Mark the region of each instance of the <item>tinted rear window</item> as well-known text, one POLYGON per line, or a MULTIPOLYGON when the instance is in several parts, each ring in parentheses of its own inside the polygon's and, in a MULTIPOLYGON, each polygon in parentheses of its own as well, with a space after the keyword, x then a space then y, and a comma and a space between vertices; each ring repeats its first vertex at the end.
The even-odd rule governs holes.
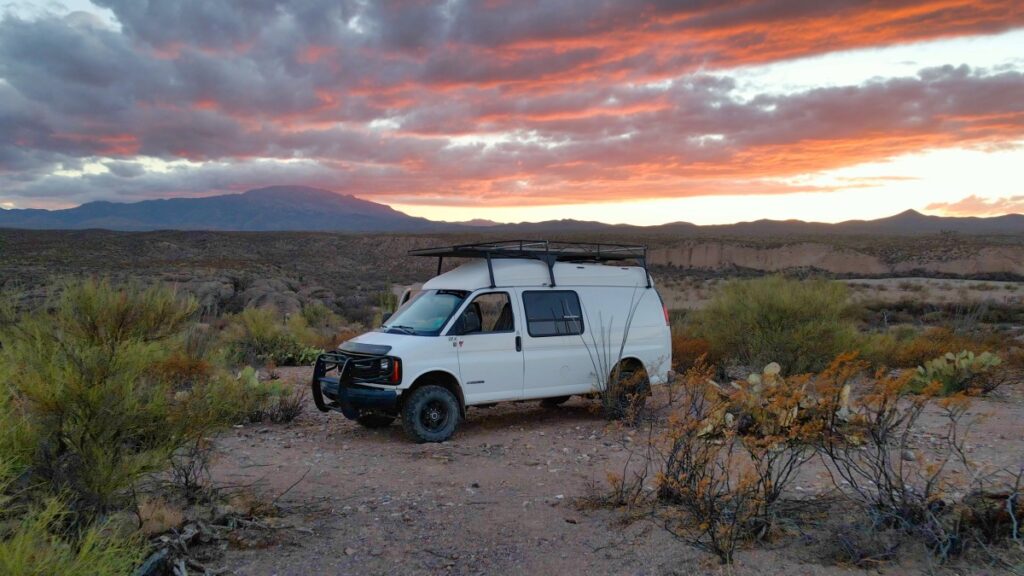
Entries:
POLYGON ((553 291, 531 291, 523 293, 523 299, 526 316, 528 333, 532 337, 541 337, 575 335, 582 334, 584 329, 582 313, 578 295, 572 291, 553 291))

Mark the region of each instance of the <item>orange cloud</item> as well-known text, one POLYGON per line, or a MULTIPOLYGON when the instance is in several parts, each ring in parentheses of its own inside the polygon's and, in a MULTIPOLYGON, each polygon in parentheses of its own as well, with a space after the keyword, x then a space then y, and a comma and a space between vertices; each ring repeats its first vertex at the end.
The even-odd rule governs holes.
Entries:
POLYGON ((1024 214, 1024 195, 999 198, 983 198, 976 195, 970 195, 957 202, 947 203, 933 203, 927 206, 926 210, 948 216, 969 216, 984 217, 1008 214, 1024 214))

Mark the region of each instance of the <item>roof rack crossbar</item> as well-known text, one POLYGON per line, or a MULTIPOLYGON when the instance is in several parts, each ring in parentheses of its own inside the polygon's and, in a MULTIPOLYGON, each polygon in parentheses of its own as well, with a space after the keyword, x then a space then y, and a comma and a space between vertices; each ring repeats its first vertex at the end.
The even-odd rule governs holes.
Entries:
POLYGON ((645 271, 647 288, 651 287, 650 277, 648 271, 646 246, 638 245, 517 239, 410 250, 409 255, 438 257, 438 276, 441 272, 443 259, 447 257, 464 258, 486 258, 491 288, 495 287, 493 267, 493 258, 521 258, 541 260, 549 267, 550 286, 555 286, 554 264, 558 262, 607 262, 629 260, 633 261, 645 271))

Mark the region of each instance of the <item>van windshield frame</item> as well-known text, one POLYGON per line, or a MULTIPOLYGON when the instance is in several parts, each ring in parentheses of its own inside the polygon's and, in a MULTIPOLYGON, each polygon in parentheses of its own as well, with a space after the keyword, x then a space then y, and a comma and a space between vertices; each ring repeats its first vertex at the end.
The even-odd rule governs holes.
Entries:
POLYGON ((383 323, 379 330, 387 333, 420 336, 439 336, 455 314, 459 311, 471 292, 464 290, 453 290, 435 289, 421 291, 407 301, 390 317, 383 323))

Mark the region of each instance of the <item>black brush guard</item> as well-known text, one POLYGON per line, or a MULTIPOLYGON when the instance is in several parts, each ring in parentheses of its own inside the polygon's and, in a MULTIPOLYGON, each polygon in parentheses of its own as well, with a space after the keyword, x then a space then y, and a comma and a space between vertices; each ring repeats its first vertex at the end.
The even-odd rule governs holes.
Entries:
POLYGON ((316 406, 321 412, 339 411, 347 418, 355 420, 364 412, 379 412, 392 413, 397 410, 398 391, 367 386, 362 383, 379 383, 374 379, 356 379, 354 375, 358 368, 367 369, 389 356, 361 356, 355 357, 339 352, 328 352, 320 355, 315 364, 311 385, 313 399, 316 406))

